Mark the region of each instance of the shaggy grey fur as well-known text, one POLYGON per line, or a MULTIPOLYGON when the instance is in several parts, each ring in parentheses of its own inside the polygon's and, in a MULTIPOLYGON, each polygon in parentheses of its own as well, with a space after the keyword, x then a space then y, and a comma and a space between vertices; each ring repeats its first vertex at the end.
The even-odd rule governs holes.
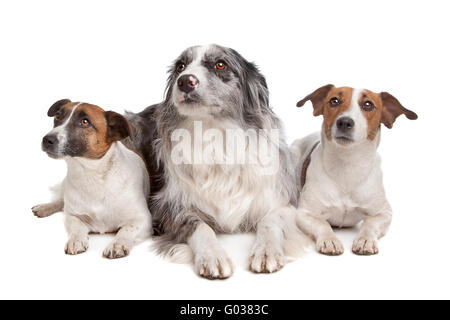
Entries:
MULTIPOLYGON (((186 207, 186 203, 181 193, 177 193, 178 196, 167 196, 168 181, 174 177, 165 168, 165 164, 169 161, 172 145, 171 134, 187 117, 179 113, 173 101, 173 94, 179 74, 176 67, 181 63, 188 66, 195 58, 196 46, 184 51, 174 63, 170 69, 164 101, 159 104, 151 106, 137 114, 128 113, 127 116, 136 128, 137 132, 133 138, 133 143, 136 147, 143 154, 149 168, 152 182, 152 193, 151 210, 156 227, 164 236, 160 238, 158 249, 159 253, 167 253, 175 243, 184 243, 195 230, 198 223, 202 221, 206 223, 217 232, 225 232, 217 222, 208 214, 195 207, 186 207), (197 216, 187 215, 187 211, 195 212, 197 216)), ((211 106, 211 111, 216 119, 230 120, 244 130, 251 129, 282 129, 280 121, 269 106, 269 94, 265 79, 254 64, 247 61, 235 50, 214 45, 207 52, 202 59, 203 66, 208 69, 208 82, 201 94, 192 96, 200 103, 211 106), (219 72, 213 68, 217 60, 224 61, 227 65, 227 72, 219 72)), ((289 150, 282 136, 279 147, 280 163, 280 168, 277 175, 277 189, 286 200, 286 205, 297 206, 298 187, 294 179, 294 170, 291 162, 289 150)), ((250 231, 255 229, 257 221, 250 221, 244 217, 241 225, 237 231, 250 231)))

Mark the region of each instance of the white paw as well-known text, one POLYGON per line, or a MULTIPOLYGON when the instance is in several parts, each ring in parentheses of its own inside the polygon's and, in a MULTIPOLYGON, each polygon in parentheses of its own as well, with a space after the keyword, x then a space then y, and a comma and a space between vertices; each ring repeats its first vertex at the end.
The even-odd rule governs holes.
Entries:
POLYGON ((88 248, 88 238, 86 237, 71 237, 66 244, 64 249, 66 254, 73 255, 79 254, 85 252, 88 248))
POLYGON ((54 204, 41 204, 35 206, 31 209, 33 213, 36 217, 42 218, 47 217, 57 212, 55 208, 54 204))
POLYGON ((332 238, 327 238, 319 239, 316 243, 316 247, 319 253, 321 253, 327 255, 339 255, 343 254, 344 250, 344 248, 341 242, 335 237, 330 237, 332 238))
POLYGON ((103 256, 106 258, 113 259, 122 258, 129 255, 130 251, 131 251, 131 247, 123 242, 117 241, 118 242, 113 242, 107 246, 103 252, 103 256))
POLYGON ((222 248, 218 247, 218 248, 209 249, 202 253, 196 255, 194 261, 196 271, 199 276, 212 280, 229 278, 233 273, 233 264, 232 262, 226 253, 222 248))
POLYGON ((250 258, 250 265, 249 267, 252 272, 259 273, 272 273, 280 270, 286 264, 287 260, 283 252, 282 248, 278 248, 274 246, 255 245, 252 251, 252 254, 250 258))
POLYGON ((369 238, 364 237, 360 237, 356 239, 353 241, 352 252, 358 255, 371 255, 378 254, 379 250, 378 251, 377 240, 369 238))

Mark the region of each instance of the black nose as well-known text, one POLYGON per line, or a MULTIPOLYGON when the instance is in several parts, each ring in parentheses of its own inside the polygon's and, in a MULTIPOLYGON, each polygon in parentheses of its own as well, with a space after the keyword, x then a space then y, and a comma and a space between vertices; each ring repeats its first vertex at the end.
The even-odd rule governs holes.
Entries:
POLYGON ((57 144, 58 140, 56 136, 57 135, 46 135, 43 139, 42 144, 43 142, 43 146, 48 147, 52 146, 56 144, 57 144))
POLYGON ((188 93, 192 91, 198 86, 199 82, 199 81, 194 75, 190 74, 186 75, 184 75, 179 78, 177 82, 179 89, 183 92, 188 93))
POLYGON ((354 126, 354 120, 348 117, 343 117, 338 119, 336 124, 339 131, 344 132, 350 131, 354 126))

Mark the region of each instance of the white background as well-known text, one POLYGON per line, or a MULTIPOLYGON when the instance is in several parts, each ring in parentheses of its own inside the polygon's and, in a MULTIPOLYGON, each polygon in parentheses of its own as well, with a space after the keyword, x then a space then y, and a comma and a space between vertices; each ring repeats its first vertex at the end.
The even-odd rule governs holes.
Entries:
POLYGON ((277 1, 90 1, 2 1, 0 5, 0 65, 1 143, 0 298, 221 298, 225 299, 372 298, 449 298, 450 242, 448 127, 450 118, 449 91, 449 1, 277 1), (394 211, 394 219, 389 233, 380 242, 380 254, 370 258, 351 254, 351 244, 357 230, 337 231, 347 250, 341 257, 323 257, 313 250, 274 275, 255 275, 246 270, 252 235, 222 236, 221 241, 236 264, 235 275, 229 280, 212 282, 197 277, 190 266, 170 264, 150 252, 150 240, 140 245, 125 259, 110 261, 101 257, 101 252, 111 238, 107 236, 92 236, 88 253, 77 256, 66 256, 63 251, 66 238, 60 213, 44 220, 35 218, 29 209, 34 205, 49 200, 49 187, 65 177, 65 163, 48 158, 40 149, 40 141, 53 124, 45 114, 52 103, 63 98, 93 103, 119 112, 126 110, 137 111, 162 100, 168 65, 189 45, 216 43, 235 48, 246 58, 257 63, 268 80, 272 106, 284 122, 289 142, 320 128, 321 118, 313 118, 310 103, 300 110, 295 107, 296 102, 318 87, 330 83, 390 92, 406 106, 419 114, 419 121, 409 121, 404 117, 399 118, 391 130, 384 128, 380 151, 382 156, 386 190, 394 211))

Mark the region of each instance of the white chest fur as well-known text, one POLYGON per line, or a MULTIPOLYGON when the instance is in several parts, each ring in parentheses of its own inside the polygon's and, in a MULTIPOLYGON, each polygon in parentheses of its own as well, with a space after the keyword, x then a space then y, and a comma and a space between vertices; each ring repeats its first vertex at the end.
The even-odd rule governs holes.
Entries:
POLYGON ((311 157, 311 163, 308 169, 306 183, 301 195, 300 206, 307 209, 309 213, 327 220, 332 226, 343 227, 353 226, 368 216, 374 215, 383 210, 388 206, 382 182, 382 176, 379 157, 376 151, 376 142, 345 151, 339 150, 334 150, 332 145, 328 144, 322 138, 322 142, 313 153, 311 157))
POLYGON ((68 172, 63 182, 64 208, 64 213, 79 217, 85 224, 89 226, 92 232, 114 232, 137 214, 147 211, 141 209, 146 207, 146 196, 149 190, 148 176, 142 159, 119 142, 112 145, 108 151, 101 159, 95 160, 80 158, 67 158, 68 172))
MULTIPOLYGON (((277 198, 273 195, 280 192, 276 190, 277 180, 276 174, 262 174, 261 165, 247 161, 243 163, 216 163, 192 163, 176 164, 169 158, 168 164, 171 177, 167 190, 168 193, 182 200, 184 206, 188 208, 195 207, 203 214, 210 216, 225 232, 231 232, 242 226, 244 221, 256 221, 255 216, 268 212, 272 208, 279 207, 282 202, 281 195, 277 198)), ((192 159, 213 159, 218 160, 214 148, 209 148, 211 141, 207 139, 202 139, 202 149, 198 149, 198 143, 192 141, 190 150, 192 159), (201 155, 195 154, 201 151, 201 155)), ((240 129, 237 125, 231 122, 219 121, 212 119, 202 120, 202 128, 204 133, 211 128, 221 131, 226 139, 226 130, 240 129)), ((193 121, 187 121, 179 126, 190 132, 191 136, 195 135, 193 121)), ((224 156, 230 156, 224 147, 224 156)), ((247 157, 256 157, 256 154, 248 154, 247 157)))

